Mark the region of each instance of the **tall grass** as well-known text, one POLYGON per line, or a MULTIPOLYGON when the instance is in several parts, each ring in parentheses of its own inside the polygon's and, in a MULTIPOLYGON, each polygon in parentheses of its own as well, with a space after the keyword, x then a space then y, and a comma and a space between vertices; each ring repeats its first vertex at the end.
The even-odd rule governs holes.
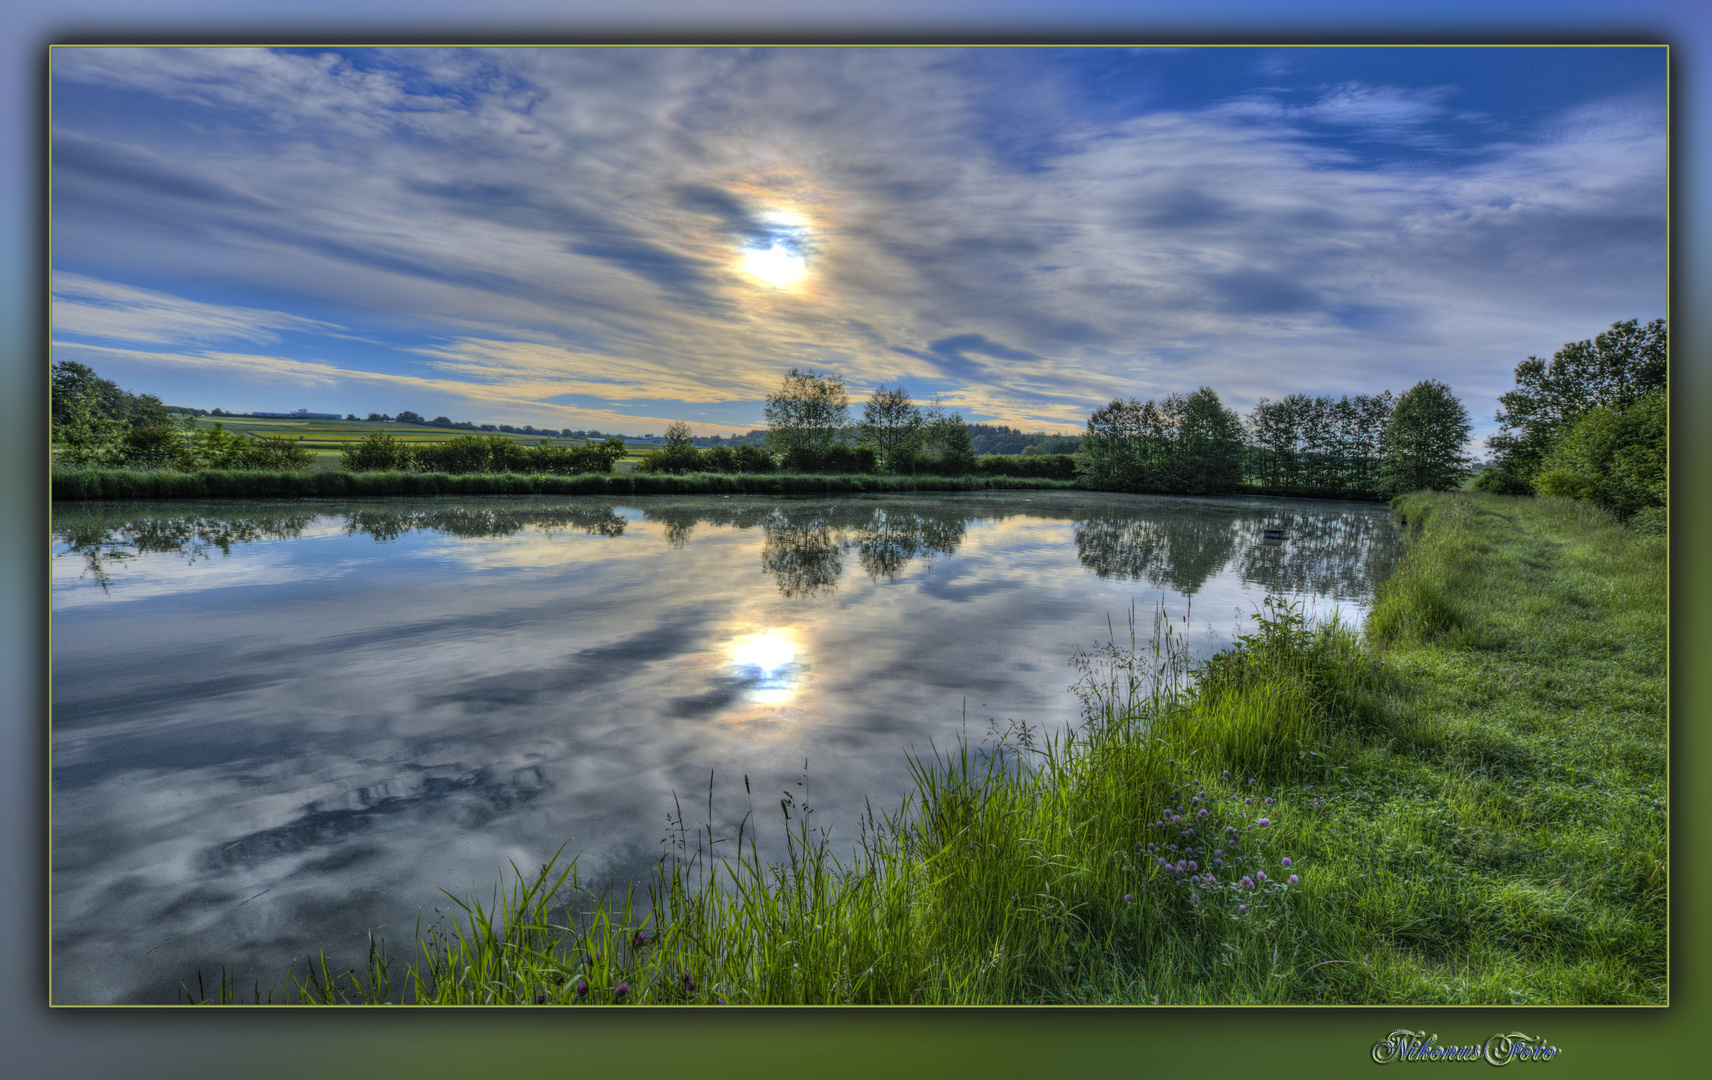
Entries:
POLYGON ((410 472, 271 472, 228 470, 204 470, 195 472, 78 468, 56 468, 51 476, 54 500, 262 498, 458 495, 617 495, 688 494, 825 495, 864 493, 1075 488, 1073 481, 997 476, 938 477, 934 476, 766 474, 606 475, 453 474, 410 472))

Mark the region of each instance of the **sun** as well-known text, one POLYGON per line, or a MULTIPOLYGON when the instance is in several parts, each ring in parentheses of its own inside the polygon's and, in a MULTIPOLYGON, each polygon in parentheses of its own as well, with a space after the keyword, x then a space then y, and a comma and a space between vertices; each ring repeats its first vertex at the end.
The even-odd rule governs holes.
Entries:
POLYGON ((752 277, 768 285, 779 287, 794 285, 802 279, 806 270, 805 260, 799 255, 776 243, 764 250, 750 249, 743 253, 743 269, 752 277))
POLYGON ((753 221, 753 228, 740 252, 739 267, 753 279, 772 288, 784 289, 800 285, 808 274, 808 257, 811 237, 806 223, 797 215, 781 211, 771 211, 757 216, 753 221))

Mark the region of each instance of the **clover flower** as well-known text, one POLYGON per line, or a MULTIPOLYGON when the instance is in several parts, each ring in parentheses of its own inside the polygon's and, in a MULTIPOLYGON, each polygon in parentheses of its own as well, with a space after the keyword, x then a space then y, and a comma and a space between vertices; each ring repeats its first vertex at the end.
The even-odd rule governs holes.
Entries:
POLYGON ((1299 876, 1295 874, 1291 874, 1288 879, 1288 883, 1292 885, 1299 884, 1299 876))
POLYGON ((1269 819, 1264 817, 1257 820, 1256 824, 1261 828, 1269 827, 1271 823, 1269 819))
POLYGON ((628 982, 621 982, 613 988, 614 997, 618 1000, 623 1000, 627 995, 630 989, 628 982))
POLYGON ((1288 857, 1281 858, 1281 865, 1286 868, 1292 867, 1292 860, 1288 857))

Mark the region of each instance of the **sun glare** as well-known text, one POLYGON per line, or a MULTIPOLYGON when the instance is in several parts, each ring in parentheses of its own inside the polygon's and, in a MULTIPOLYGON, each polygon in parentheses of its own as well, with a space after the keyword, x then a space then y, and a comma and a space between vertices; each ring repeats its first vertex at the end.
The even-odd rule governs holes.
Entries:
POLYGON ((790 213, 771 212, 760 216, 757 231, 741 251, 740 264, 744 272, 754 279, 775 288, 785 288, 797 285, 803 280, 807 272, 808 229, 801 219, 790 213))
POLYGON ((730 644, 730 663, 736 677, 744 686, 750 699, 759 703, 778 704, 793 696, 798 674, 798 646, 792 631, 775 629, 739 637, 730 644))
POLYGON ((802 257, 787 250, 783 245, 776 244, 764 250, 747 250, 743 256, 743 268, 749 275, 767 284, 778 287, 794 284, 802 278, 805 270, 805 263, 802 257))

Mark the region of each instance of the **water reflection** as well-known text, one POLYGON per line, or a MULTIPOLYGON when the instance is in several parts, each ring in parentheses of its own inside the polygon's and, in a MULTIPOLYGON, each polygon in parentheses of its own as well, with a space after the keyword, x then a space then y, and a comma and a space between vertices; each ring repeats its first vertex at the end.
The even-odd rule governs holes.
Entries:
POLYGON ((1109 616, 1195 597, 1191 638, 1211 650, 1266 591, 1294 592, 1339 610, 1359 609, 1394 555, 1385 508, 1343 504, 1138 498, 1088 492, 787 501, 755 498, 493 499, 67 506, 55 509, 53 724, 54 998, 66 1002, 173 1000, 172 973, 231 966, 267 984, 295 957, 327 948, 330 962, 360 960, 371 928, 404 938, 446 890, 487 893, 501 868, 540 862, 569 840, 587 880, 648 869, 675 793, 704 808, 717 835, 731 835, 752 809, 743 788, 801 795, 805 758, 818 822, 850 841, 863 804, 894 806, 908 784, 902 754, 1015 718, 1046 729, 1077 720, 1069 656, 1106 637, 1109 616), (1287 530, 1283 544, 1263 542, 1270 527, 1287 530))
MULTIPOLYGON (((946 506, 877 505, 862 499, 777 504, 730 500, 641 505, 640 520, 661 525, 668 547, 681 551, 691 543, 698 525, 761 531, 760 565, 786 599, 825 597, 836 592, 849 553, 871 581, 893 582, 913 567, 930 568, 935 557, 955 555, 971 523, 1035 515, 1069 518, 1080 563, 1101 578, 1141 581, 1188 598, 1233 565, 1242 579, 1278 590, 1343 597, 1368 595, 1394 539, 1386 515, 1367 508, 1339 513, 1285 502, 1139 499, 1095 509, 1054 506, 1054 500, 999 497, 946 506), (1285 540, 1266 535, 1281 529, 1285 540)), ((140 553, 178 553, 190 561, 231 554, 232 545, 297 537, 318 515, 301 511, 253 510, 228 505, 217 512, 205 507, 140 515, 120 509, 79 507, 56 514, 56 538, 85 562, 85 573, 106 587, 118 565, 140 553)), ((344 532, 388 543, 413 532, 466 538, 507 537, 533 530, 546 538, 567 530, 600 537, 622 537, 629 523, 617 504, 590 501, 568 506, 463 506, 333 509, 344 532)))
POLYGON ((733 677, 751 701, 764 704, 778 704, 789 700, 804 668, 798 659, 799 646, 794 632, 787 629, 771 629, 744 635, 734 640, 730 648, 733 677))

